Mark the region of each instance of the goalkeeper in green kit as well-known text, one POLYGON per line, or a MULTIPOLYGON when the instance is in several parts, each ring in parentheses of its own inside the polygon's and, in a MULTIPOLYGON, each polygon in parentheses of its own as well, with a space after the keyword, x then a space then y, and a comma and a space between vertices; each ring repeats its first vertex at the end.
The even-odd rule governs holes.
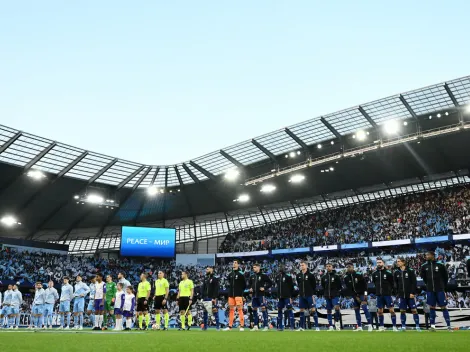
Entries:
POLYGON ((112 276, 107 274, 106 279, 106 292, 105 296, 104 315, 104 319, 103 330, 107 330, 108 314, 109 313, 111 317, 115 324, 114 317, 114 305, 117 288, 116 284, 112 280, 112 276))

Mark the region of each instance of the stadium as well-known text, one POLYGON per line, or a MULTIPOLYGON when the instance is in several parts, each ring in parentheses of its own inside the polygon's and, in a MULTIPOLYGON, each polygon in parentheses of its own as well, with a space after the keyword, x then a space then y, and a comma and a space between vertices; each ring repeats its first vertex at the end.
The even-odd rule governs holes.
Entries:
POLYGON ((145 350, 151 348, 171 351, 338 350, 423 351, 434 350, 465 351, 470 327, 470 78, 467 74, 466 50, 459 35, 468 32, 465 5, 417 8, 415 3, 340 6, 307 1, 297 5, 258 1, 248 5, 172 3, 122 4, 30 4, 27 9, 5 4, 0 19, 3 30, 0 103, 0 348, 21 351, 145 350), (160 158, 177 156, 169 140, 185 155, 171 164, 160 158), (209 145, 216 145, 211 153, 199 152, 209 145), (437 25, 449 16, 446 26, 437 25))

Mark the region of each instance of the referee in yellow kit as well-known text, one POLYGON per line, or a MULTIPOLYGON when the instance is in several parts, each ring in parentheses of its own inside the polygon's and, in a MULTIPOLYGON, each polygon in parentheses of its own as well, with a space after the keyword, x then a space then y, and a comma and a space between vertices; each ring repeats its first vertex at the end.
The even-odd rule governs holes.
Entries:
POLYGON ((143 273, 140 277, 142 281, 138 284, 137 299, 137 312, 138 316, 139 326, 138 330, 147 330, 148 326, 150 322, 150 318, 148 306, 151 290, 151 286, 147 279, 147 275, 143 273), (143 329, 143 321, 145 315, 145 326, 143 329))
POLYGON ((187 330, 190 330, 192 323, 191 306, 193 301, 194 293, 194 286, 193 281, 189 279, 186 271, 182 271, 182 280, 179 284, 179 289, 177 297, 179 308, 181 323, 180 331, 185 329, 186 315, 188 318, 188 326, 187 330))

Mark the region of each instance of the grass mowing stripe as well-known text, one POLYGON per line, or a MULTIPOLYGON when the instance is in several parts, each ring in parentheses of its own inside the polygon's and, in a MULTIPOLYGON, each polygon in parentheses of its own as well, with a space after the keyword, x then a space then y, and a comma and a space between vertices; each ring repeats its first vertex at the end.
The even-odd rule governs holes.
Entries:
POLYGON ((317 352, 326 351, 331 352, 341 348, 349 352, 362 352, 366 350, 377 350, 381 352, 403 350, 408 352, 438 350, 453 351, 467 351, 470 332, 464 331, 451 333, 444 331, 434 333, 428 332, 406 332, 402 333, 386 332, 379 333, 357 332, 314 332, 310 331, 302 332, 242 332, 235 331, 227 332, 205 331, 186 331, 148 332, 137 334, 130 334, 123 332, 118 334, 100 333, 92 334, 88 333, 65 334, 60 332, 38 333, 24 332, 24 339, 20 331, 10 335, 6 333, 0 336, 0 349, 14 348, 15 352, 41 349, 45 351, 79 351, 101 349, 102 351, 147 350, 154 347, 167 352, 182 350, 190 352, 217 350, 225 352, 245 352, 262 350, 267 351, 313 351, 317 352))

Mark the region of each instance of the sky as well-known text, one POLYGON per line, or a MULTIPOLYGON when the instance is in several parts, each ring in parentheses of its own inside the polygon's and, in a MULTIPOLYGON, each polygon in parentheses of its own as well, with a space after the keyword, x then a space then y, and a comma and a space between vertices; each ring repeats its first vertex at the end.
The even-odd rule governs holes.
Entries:
POLYGON ((95 152, 141 163, 157 165, 179 163, 275 130, 319 116, 388 96, 470 74, 470 1, 413 0, 377 1, 254 0, 95 1, 12 1, 0 0, 0 124, 95 152))

